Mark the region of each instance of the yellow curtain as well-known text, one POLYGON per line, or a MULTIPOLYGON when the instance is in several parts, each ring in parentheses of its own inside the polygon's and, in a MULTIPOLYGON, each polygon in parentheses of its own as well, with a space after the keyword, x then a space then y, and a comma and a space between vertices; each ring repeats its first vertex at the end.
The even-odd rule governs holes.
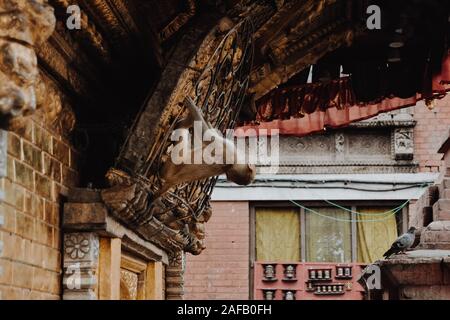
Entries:
POLYGON ((338 208, 313 208, 319 215, 315 213, 306 211, 306 253, 308 262, 336 262, 338 263, 351 262, 351 223, 349 220, 352 218, 350 213, 338 208))
MULTIPOLYGON (((393 241, 398 237, 396 220, 395 215, 390 215, 358 215, 358 220, 363 220, 357 223, 358 241, 358 262, 365 263, 371 263, 379 259, 381 259, 384 252, 389 249, 393 241), (374 222, 368 220, 384 219, 382 218, 387 218, 383 220, 374 222)), ((378 214, 389 211, 391 208, 358 208, 357 212, 378 214)))
POLYGON ((300 227, 299 212, 294 208, 256 208, 256 257, 258 261, 280 261, 295 262, 300 260, 300 227))

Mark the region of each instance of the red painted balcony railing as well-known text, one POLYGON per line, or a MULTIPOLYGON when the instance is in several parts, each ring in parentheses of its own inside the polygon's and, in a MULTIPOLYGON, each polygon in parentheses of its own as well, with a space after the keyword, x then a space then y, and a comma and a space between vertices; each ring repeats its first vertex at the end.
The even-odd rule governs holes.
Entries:
POLYGON ((356 263, 343 264, 333 263, 301 263, 279 262, 255 262, 254 283, 254 298, 257 300, 318 300, 322 299, 341 300, 362 300, 364 297, 364 289, 357 281, 365 265, 356 263))

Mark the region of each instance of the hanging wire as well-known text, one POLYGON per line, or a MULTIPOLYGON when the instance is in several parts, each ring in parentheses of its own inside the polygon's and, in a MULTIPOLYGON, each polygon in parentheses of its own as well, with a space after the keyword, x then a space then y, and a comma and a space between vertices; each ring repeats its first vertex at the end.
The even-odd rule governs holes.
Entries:
POLYGON ((366 213, 362 212, 354 211, 345 207, 341 206, 340 205, 328 200, 321 200, 333 206, 343 210, 357 215, 364 216, 382 216, 390 213, 395 210, 401 209, 407 205, 408 203, 409 205, 410 200, 405 201, 405 202, 400 205, 399 206, 387 211, 383 212, 370 213, 366 213))
MULTIPOLYGON (((375 222, 384 221, 388 219, 392 216, 399 212, 410 203, 414 199, 419 197, 409 199, 402 204, 388 211, 379 213, 366 213, 354 211, 324 198, 320 196, 316 195, 320 200, 325 202, 335 207, 348 212, 351 213, 362 216, 384 216, 383 218, 375 219, 349 219, 337 218, 326 215, 318 212, 313 209, 307 207, 300 204, 293 200, 288 200, 293 204, 307 211, 327 219, 343 222, 375 222)), ((430 183, 423 183, 418 186, 421 188, 418 192, 418 196, 422 192, 422 188, 426 187, 430 185, 430 183)), ((305 187, 309 190, 313 190, 307 186, 305 187)), ((269 187, 276 188, 275 186, 271 186, 269 187)))
POLYGON ((408 203, 406 203, 399 207, 395 210, 393 210, 386 216, 382 218, 376 219, 362 219, 364 220, 356 219, 348 219, 332 217, 318 212, 313 209, 304 206, 300 204, 293 200, 289 200, 290 202, 303 209, 306 211, 310 212, 317 215, 327 219, 336 221, 341 222, 375 222, 384 221, 388 219, 395 214, 403 209, 407 204, 408 203))
MULTIPOLYGON (((410 199, 406 201, 402 204, 388 211, 376 213, 367 213, 354 211, 331 201, 323 198, 315 193, 312 188, 309 188, 306 184, 306 188, 312 192, 315 196, 319 198, 323 201, 333 206, 348 212, 359 215, 364 216, 380 216, 388 214, 390 214, 393 210, 402 209, 408 204, 410 203, 412 199, 410 199)), ((425 187, 429 186, 429 183, 424 183, 419 186, 420 190, 418 191, 420 191, 425 187)))

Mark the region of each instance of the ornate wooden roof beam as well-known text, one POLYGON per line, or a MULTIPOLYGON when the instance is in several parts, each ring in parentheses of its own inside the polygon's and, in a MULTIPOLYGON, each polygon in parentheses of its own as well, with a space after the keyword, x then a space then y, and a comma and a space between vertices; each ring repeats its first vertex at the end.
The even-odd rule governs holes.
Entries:
POLYGON ((286 81, 295 74, 307 67, 315 63, 329 52, 333 51, 342 46, 349 46, 357 33, 361 32, 357 25, 352 24, 353 18, 351 11, 353 2, 334 0, 323 0, 321 1, 310 1, 299 3, 288 3, 283 7, 264 25, 256 33, 256 51, 260 56, 256 58, 256 67, 252 74, 252 84, 250 92, 255 94, 255 99, 259 98, 286 81))

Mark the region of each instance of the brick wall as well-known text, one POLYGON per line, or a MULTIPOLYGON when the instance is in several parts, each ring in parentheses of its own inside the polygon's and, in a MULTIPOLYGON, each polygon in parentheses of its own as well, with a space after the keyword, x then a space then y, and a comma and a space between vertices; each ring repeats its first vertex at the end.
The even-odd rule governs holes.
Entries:
POLYGON ((76 162, 77 154, 62 137, 47 130, 41 125, 39 119, 28 119, 26 125, 14 133, 3 131, 7 136, 7 176, 0 179, 0 190, 4 191, 3 199, 0 204, 0 220, 3 215, 3 223, 0 227, 0 240, 3 244, 3 249, 0 253, 0 289, 1 299, 59 299, 61 291, 60 277, 61 273, 61 254, 60 219, 62 195, 67 193, 67 188, 77 183, 76 162))
POLYGON ((249 299, 249 293, 249 212, 248 202, 212 202, 213 214, 211 219, 206 225, 206 249, 198 256, 187 255, 185 278, 185 299, 249 299))
POLYGON ((447 95, 444 99, 436 101, 436 105, 433 110, 429 110, 423 103, 420 103, 414 107, 414 117, 417 122, 417 124, 414 130, 415 150, 414 159, 419 162, 420 171, 425 172, 438 172, 443 163, 442 162, 442 154, 438 154, 437 151, 441 144, 443 139, 448 135, 448 131, 450 127, 450 95, 447 95))

